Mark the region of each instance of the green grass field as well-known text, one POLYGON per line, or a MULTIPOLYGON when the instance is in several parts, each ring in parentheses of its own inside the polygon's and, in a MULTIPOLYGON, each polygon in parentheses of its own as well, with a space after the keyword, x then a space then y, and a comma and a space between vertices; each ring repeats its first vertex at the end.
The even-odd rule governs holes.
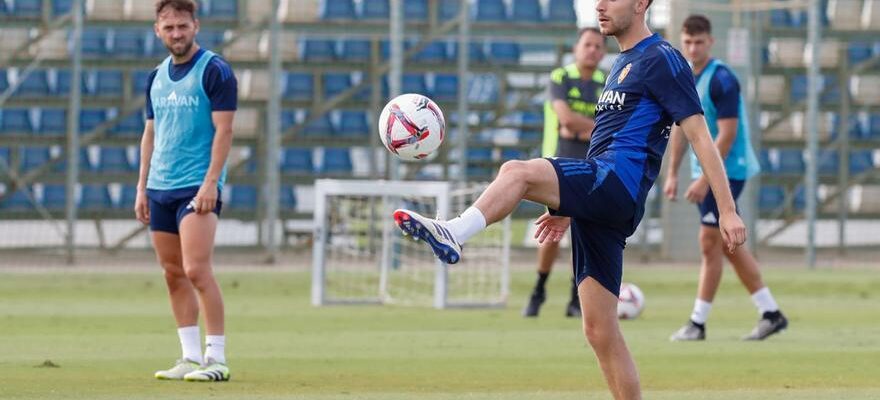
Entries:
MULTIPOLYGON (((535 399, 610 399, 593 356, 581 336, 579 322, 562 317, 567 294, 564 272, 556 273, 542 317, 534 321, 519 317, 533 274, 515 273, 511 305, 505 310, 455 310, 362 306, 314 308, 308 304, 308 274, 303 272, 220 272, 227 308, 227 347, 234 380, 227 383, 209 384, 155 381, 151 372, 169 366, 180 353, 161 275, 157 272, 40 274, 0 273, 0 399, 535 399), (59 367, 42 366, 47 359, 59 367)), ((790 330, 765 342, 748 343, 738 340, 756 323, 756 312, 731 273, 727 274, 709 325, 707 343, 669 343, 667 337, 687 319, 695 290, 696 270, 634 267, 627 271, 626 280, 638 283, 647 295, 647 310, 640 319, 622 324, 640 369, 646 399, 880 399, 880 294, 880 275, 877 270, 840 270, 834 271, 770 270, 765 277, 791 320, 790 330)))

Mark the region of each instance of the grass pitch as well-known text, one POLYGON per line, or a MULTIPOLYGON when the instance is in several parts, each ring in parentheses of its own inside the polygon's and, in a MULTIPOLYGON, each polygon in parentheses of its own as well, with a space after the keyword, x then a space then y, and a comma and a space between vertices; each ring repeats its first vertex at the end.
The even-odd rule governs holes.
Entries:
MULTIPOLYGON (((488 399, 610 399, 601 374, 581 335, 579 321, 563 318, 563 306, 567 299, 566 270, 560 267, 551 280, 550 295, 540 318, 526 320, 518 315, 529 291, 533 273, 514 273, 513 296, 505 310, 436 310, 420 308, 353 306, 314 308, 308 304, 309 274, 302 272, 219 272, 227 304, 227 349, 233 376, 231 382, 208 384, 155 381, 152 372, 169 366, 180 353, 160 271, 127 273, 0 274, 0 399, 488 399)), ((765 277, 790 320, 790 330, 765 342, 748 343, 738 340, 755 324, 757 316, 747 296, 728 270, 708 326, 708 341, 701 343, 669 343, 668 336, 688 318, 696 285, 696 269, 630 267, 624 280, 635 282, 646 292, 647 308, 641 319, 623 322, 625 334, 639 366, 646 399, 880 399, 880 294, 880 276, 876 270, 768 270, 765 277)))

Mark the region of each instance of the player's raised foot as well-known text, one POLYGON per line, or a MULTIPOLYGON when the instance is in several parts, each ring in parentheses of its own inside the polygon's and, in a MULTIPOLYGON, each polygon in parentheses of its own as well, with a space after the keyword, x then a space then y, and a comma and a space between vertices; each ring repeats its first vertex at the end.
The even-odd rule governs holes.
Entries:
POLYGON ((539 315, 540 309, 546 298, 545 292, 533 291, 530 296, 529 301, 525 307, 522 313, 524 317, 536 317, 539 315))
POLYGON ((208 359, 205 366, 196 370, 186 374, 183 379, 187 381, 211 382, 212 381, 228 381, 230 378, 230 372, 227 365, 217 362, 212 359, 208 359))
POLYGON ((582 317, 582 313, 580 303, 576 301, 570 301, 566 307, 566 311, 565 313, 566 317, 575 318, 575 317, 580 318, 582 317))
POLYGON ((761 319, 758 322, 756 326, 749 335, 745 336, 742 340, 762 340, 787 328, 788 322, 785 316, 779 310, 771 312, 764 312, 761 319))
POLYGON ((686 324, 670 336, 670 341, 698 341, 705 340, 705 324, 698 324, 690 320, 686 324))
POLYGON ((161 380, 182 380, 189 373, 197 370, 201 367, 199 363, 186 359, 181 359, 176 361, 175 365, 171 368, 167 370, 162 370, 155 372, 154 377, 161 380))
POLYGON ((427 218, 412 211, 402 209, 398 209, 393 214, 396 223, 403 233, 410 236, 414 239, 424 241, 430 245, 435 255, 442 261, 447 264, 456 264, 461 258, 461 246, 447 227, 446 222, 427 218))

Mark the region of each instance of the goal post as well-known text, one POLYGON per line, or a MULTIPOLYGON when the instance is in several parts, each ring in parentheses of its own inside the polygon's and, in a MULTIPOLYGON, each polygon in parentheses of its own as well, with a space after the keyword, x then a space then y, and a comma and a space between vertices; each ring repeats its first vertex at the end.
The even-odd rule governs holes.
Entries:
POLYGON ((505 304, 509 290, 509 267, 510 225, 509 218, 492 226, 469 242, 462 261, 457 265, 448 267, 437 259, 426 245, 404 238, 393 222, 392 213, 396 208, 407 208, 431 217, 448 218, 459 213, 476 199, 486 185, 472 184, 456 189, 448 182, 319 179, 315 185, 315 198, 312 291, 312 305, 343 304, 386 304, 432 306, 436 308, 459 307, 497 307, 505 304))

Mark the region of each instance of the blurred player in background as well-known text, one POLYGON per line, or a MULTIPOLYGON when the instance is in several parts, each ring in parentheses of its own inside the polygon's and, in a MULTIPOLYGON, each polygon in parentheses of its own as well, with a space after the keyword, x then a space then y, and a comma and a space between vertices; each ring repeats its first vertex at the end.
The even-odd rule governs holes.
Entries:
MULTIPOLYGON (((725 163, 730 190, 736 200, 744 187, 746 180, 759 172, 760 168, 750 143, 748 119, 738 80, 732 71, 720 61, 711 57, 711 50, 714 40, 711 34, 711 24, 709 19, 701 15, 692 15, 685 20, 681 33, 682 47, 687 58, 691 61, 698 91, 710 132, 725 163)), ((722 276, 724 256, 729 260, 742 283, 749 292, 761 316, 757 326, 743 339, 750 340, 761 340, 786 328, 787 321, 769 290, 762 281, 758 265, 748 248, 743 247, 732 253, 724 253, 721 234, 718 228, 718 206, 714 196, 695 156, 691 154, 692 181, 685 195, 686 199, 698 205, 701 221, 699 237, 702 259, 697 297, 689 321, 669 338, 674 341, 704 340, 706 335, 706 323, 722 276)), ((670 139, 670 167, 665 181, 664 192, 669 199, 676 200, 678 186, 677 177, 686 146, 678 129, 673 129, 670 139)))
POLYGON ((147 120, 141 144, 141 162, 135 209, 137 220, 150 225, 153 245, 159 262, 163 268, 182 349, 182 357, 172 368, 154 373, 157 379, 201 381, 226 381, 230 376, 225 357, 224 308, 221 291, 213 275, 212 257, 216 227, 221 208, 220 193, 226 176, 226 160, 231 147, 233 114, 237 107, 237 81, 229 65, 214 53, 199 46, 194 40, 200 26, 196 17, 196 3, 192 0, 161 0, 156 3, 155 32, 171 53, 148 77, 146 110, 147 120), (200 303, 204 317, 206 330, 206 350, 203 358, 198 321, 200 303))
MULTIPOLYGON (((606 49, 605 38, 597 28, 582 28, 578 33, 578 39, 573 47, 574 63, 553 70, 544 109, 544 133, 542 151, 542 157, 585 158, 589 147, 590 136, 595 124, 596 103, 605 83, 605 74, 597 68, 605 53, 606 49)), ((538 246, 538 277, 528 303, 523 311, 525 317, 537 317, 546 297, 545 285, 559 252, 559 242, 550 241, 538 246)), ((571 296, 566 309, 566 317, 581 317, 581 312, 576 283, 572 279, 571 296)))
POLYGON ((718 201, 720 231, 729 251, 733 251, 747 240, 745 227, 737 214, 722 161, 707 128, 691 70, 679 52, 648 28, 645 17, 652 0, 597 0, 595 5, 601 33, 617 38, 621 52, 610 72, 603 93, 599 99, 589 153, 586 158, 548 158, 506 162, 495 179, 473 205, 456 218, 448 221, 430 219, 408 210, 395 210, 394 219, 403 232, 428 244, 442 261, 452 265, 461 259, 462 242, 510 214, 522 198, 546 205, 550 210, 538 219, 538 241, 559 241, 570 225, 572 229, 573 265, 581 303, 584 335, 594 351, 614 399, 641 399, 641 393, 638 373, 619 327, 617 305, 623 270, 623 251, 626 240, 635 230, 643 215, 647 195, 658 174, 672 124, 679 124, 696 152, 718 201))

